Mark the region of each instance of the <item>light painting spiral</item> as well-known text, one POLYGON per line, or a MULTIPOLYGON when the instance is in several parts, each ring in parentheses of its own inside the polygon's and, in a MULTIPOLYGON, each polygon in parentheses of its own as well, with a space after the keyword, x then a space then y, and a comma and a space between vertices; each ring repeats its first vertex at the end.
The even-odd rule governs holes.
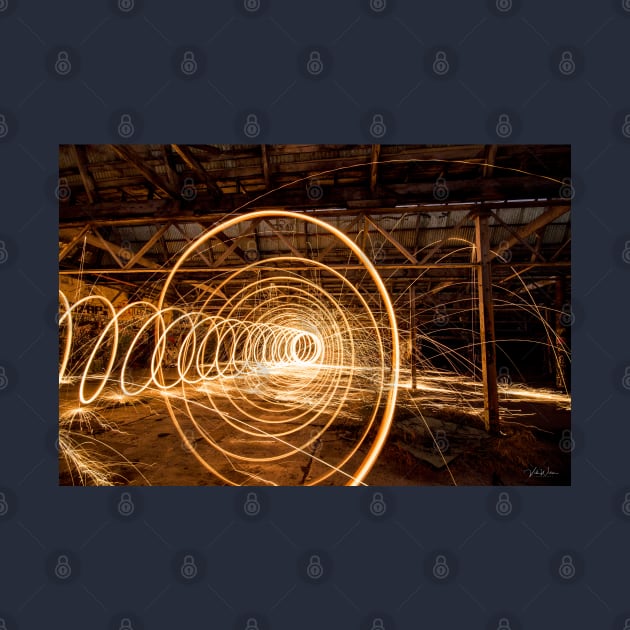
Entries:
POLYGON ((118 310, 103 296, 93 295, 72 302, 60 292, 60 387, 76 387, 77 406, 85 411, 99 408, 111 393, 128 400, 158 400, 163 403, 186 449, 217 483, 233 485, 278 483, 273 475, 279 465, 295 484, 362 484, 375 463, 390 431, 398 390, 400 366, 398 332, 394 308, 385 285, 369 258, 357 243, 330 224, 309 215, 267 209, 236 216, 201 234, 180 256, 164 277, 161 292, 156 300, 133 301, 118 310), (347 250, 348 262, 362 266, 365 272, 359 287, 320 261, 284 252, 260 260, 256 250, 243 251, 244 264, 229 271, 196 271, 194 258, 207 256, 227 231, 238 233, 231 247, 235 251, 239 242, 253 242, 256 224, 305 226, 336 239, 338 247, 347 250), (78 337, 76 315, 96 303, 107 313, 101 326, 78 337))

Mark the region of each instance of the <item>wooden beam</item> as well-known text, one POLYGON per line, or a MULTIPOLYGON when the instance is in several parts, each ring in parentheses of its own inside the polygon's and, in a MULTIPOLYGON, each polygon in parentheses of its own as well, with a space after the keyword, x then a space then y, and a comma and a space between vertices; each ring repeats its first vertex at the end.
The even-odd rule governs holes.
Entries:
MULTIPOLYGON (((506 223, 494 212, 492 215, 495 220, 511 234, 513 238, 514 238, 532 252, 532 256, 538 256, 544 261, 544 257, 532 246, 522 237, 519 235, 518 231, 506 223)), ((503 252, 497 252, 497 255, 499 255, 503 252)))
POLYGON ((112 144, 111 147, 117 155, 131 164, 152 184, 157 188, 166 194, 172 199, 179 200, 179 194, 164 178, 145 163, 136 152, 126 145, 122 145, 112 144))
POLYGON ((270 188, 270 181, 269 162, 267 148, 265 144, 261 144, 261 158, 263 171, 263 175, 265 183, 265 187, 268 191, 270 188))
POLYGON ((172 154, 169 145, 161 145, 162 153, 168 181, 170 185, 173 189, 178 189, 179 183, 179 178, 173 163, 172 154))
MULTIPOLYGON (((60 252, 58 261, 61 262, 74 248, 78 243, 91 228, 89 224, 82 227, 84 228, 78 230, 71 238, 69 242, 62 248, 60 252)), ((60 240, 62 238, 60 234, 60 240)))
POLYGON ((478 290, 478 301, 484 401, 484 408, 486 429, 494 435, 500 435, 500 427, 496 357, 493 298, 492 293, 492 277, 488 217, 488 213, 479 213, 475 218, 475 228, 477 259, 479 266, 477 274, 478 290))
MULTIPOLYGON (((325 249, 320 251, 317 257, 317 261, 321 262, 332 250, 335 246, 335 245, 339 246, 340 242, 337 237, 333 235, 329 235, 330 239, 330 243, 324 248, 325 249)), ((359 221, 363 216, 362 214, 358 214, 350 223, 349 225, 344 228, 346 232, 353 228, 359 221)), ((365 247, 362 248, 364 251, 365 247)))
POLYGON ((88 163, 86 150, 84 145, 76 145, 74 144, 70 146, 72 154, 76 162, 82 182, 90 204, 93 204, 98 199, 98 195, 95 183, 88 169, 88 163))
POLYGON ((485 149, 484 162, 482 173, 482 177, 487 178, 491 177, 494 172, 494 168, 498 146, 499 145, 494 144, 490 145, 486 145, 485 149))
MULTIPOLYGON (((70 243, 74 240, 84 238, 89 245, 108 252, 116 262, 120 266, 122 270, 129 271, 131 270, 126 268, 126 260, 124 263, 115 251, 121 249, 119 244, 112 243, 103 238, 95 226, 87 226, 91 229, 91 233, 87 232, 83 233, 79 232, 75 234, 71 232, 66 236, 70 236, 70 243)), ((141 256, 134 262, 148 269, 157 269, 159 266, 152 261, 141 256)), ((61 240, 66 235, 60 235, 61 240)))
POLYGON ((265 219, 264 221, 270 228, 273 234, 278 237, 281 242, 291 251, 293 255, 299 258, 305 258, 304 254, 298 251, 288 239, 280 232, 276 230, 269 220, 265 219))
POLYGON ((416 298, 416 288, 414 284, 412 284, 409 289, 410 326, 411 363, 411 383, 412 391, 415 391, 417 383, 417 368, 416 364, 417 358, 417 342, 416 319, 416 306, 415 302, 416 298))
MULTIPOLYGON (((215 260, 215 267, 220 266, 223 261, 233 252, 237 254, 243 261, 248 264, 252 261, 248 261, 243 250, 238 245, 239 241, 247 236, 246 231, 234 240, 231 239, 222 232, 219 232, 214 236, 221 241, 228 248, 215 260)), ((258 218, 251 222, 249 229, 255 232, 256 228, 260 223, 262 219, 258 218)))
POLYGON ((368 217, 365 219, 389 242, 408 260, 413 264, 417 264, 418 262, 416 258, 390 233, 385 230, 371 219, 368 217))
POLYGON ((378 168, 378 162, 381 150, 381 144, 373 144, 371 154, 370 177, 370 190, 373 195, 377 187, 378 168))
MULTIPOLYGON (((564 205, 552 206, 538 217, 526 225, 517 230, 515 234, 507 241, 507 248, 513 247, 516 243, 521 242, 529 236, 547 225, 561 216, 570 211, 570 206, 564 205)), ((499 253, 490 254, 492 258, 496 257, 499 253)))
POLYGON ((307 211, 314 216, 325 217, 346 217, 362 213, 374 215, 408 212, 440 213, 461 210, 475 210, 532 207, 555 207, 559 205, 566 207, 566 200, 558 198, 541 199, 529 201, 525 204, 521 201, 471 203, 471 202, 454 203, 449 200, 449 204, 436 204, 434 198, 426 202, 417 199, 413 204, 400 207, 395 200, 377 200, 369 206, 357 206, 347 207, 344 203, 335 205, 322 202, 315 208, 303 204, 305 196, 300 192, 298 205, 282 203, 274 203, 270 195, 252 200, 240 195, 225 195, 219 205, 209 208, 210 199, 200 195, 183 209, 180 202, 168 199, 112 201, 98 202, 93 205, 74 205, 59 207, 59 222, 70 227, 81 227, 88 222, 98 225, 144 225, 170 221, 208 221, 224 219, 226 213, 243 213, 256 209, 290 209, 298 213, 307 211), (240 209, 244 202, 249 202, 246 208, 240 209))
POLYGON ((120 250, 120 246, 110 242, 103 238, 97 228, 92 228, 92 234, 85 234, 86 241, 91 245, 109 253, 112 258, 118 263, 121 268, 124 268, 124 262, 114 250, 118 247, 120 250))
MULTIPOLYGON (((479 267, 478 263, 463 263, 417 264, 419 265, 386 263, 373 265, 379 270, 447 270, 468 270, 479 267)), ((85 269, 62 270, 58 273, 72 275, 82 273, 150 273, 146 270, 137 268, 120 270, 108 268, 83 268, 85 269)), ((558 262, 536 263, 532 264, 527 262, 523 263, 512 264, 509 266, 526 271, 536 268, 543 269, 559 269, 571 267, 571 261, 556 261, 558 262)), ((180 268, 181 273, 197 273, 226 272, 233 271, 239 267, 233 265, 231 266, 192 267, 180 268)), ((341 271, 365 271, 365 267, 361 264, 330 263, 329 268, 341 271)), ((312 269, 313 265, 300 264, 291 266, 291 269, 301 270, 312 269)), ((171 269, 166 266, 149 272, 170 273, 171 269)), ((467 276, 461 278, 461 282, 469 283, 471 279, 467 276)), ((219 258, 215 264, 219 264, 224 261, 219 258)), ((269 268, 277 271, 277 266, 269 268)), ((264 265, 256 268, 265 269, 264 265)))
POLYGON ((172 225, 168 223, 161 226, 152 237, 149 238, 146 242, 127 262, 124 266, 125 269, 131 269, 136 263, 142 259, 144 255, 162 236, 170 227, 172 225))
POLYGON ((201 163, 191 151, 186 146, 178 144, 171 144, 173 150, 178 154, 188 167, 201 177, 205 183, 211 196, 215 199, 220 198, 223 194, 221 190, 211 178, 201 163))
MULTIPOLYGON (((179 224, 175 224, 175 228, 182 236, 188 245, 192 244, 192 238, 188 237, 179 224)), ((198 248, 193 253, 197 255, 207 264, 205 265, 211 266, 211 263, 207 256, 198 248)))

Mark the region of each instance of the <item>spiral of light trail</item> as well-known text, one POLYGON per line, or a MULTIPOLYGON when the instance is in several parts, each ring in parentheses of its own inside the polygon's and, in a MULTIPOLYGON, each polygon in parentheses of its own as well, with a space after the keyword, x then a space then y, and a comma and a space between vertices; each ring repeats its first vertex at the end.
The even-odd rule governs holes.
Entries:
MULTIPOLYGON (((124 397, 161 397, 184 444, 197 460, 221 482, 232 485, 256 482, 273 483, 274 464, 284 471, 307 464, 312 477, 301 481, 312 485, 328 482, 356 485, 363 483, 384 445, 391 426, 399 381, 399 343, 394 309, 381 276, 358 245, 330 224, 308 215, 276 210, 251 212, 233 218, 205 232, 183 252, 166 277, 157 303, 134 302, 117 311, 105 297, 93 295, 71 304, 61 292, 59 325, 66 331, 60 361, 59 384, 69 381, 68 370, 79 377, 78 397, 82 405, 97 405, 107 382, 116 383, 124 397), (342 274, 314 259, 282 255, 255 261, 215 277, 202 293, 181 291, 188 280, 188 262, 199 251, 213 246, 218 234, 234 228, 243 230, 238 239, 245 237, 253 222, 272 218, 309 223, 336 240, 365 268, 364 281, 372 286, 360 290, 342 274), (104 305, 109 318, 88 345, 75 339, 76 314, 92 300, 104 305), (131 365, 150 337, 149 370, 133 370, 131 365), (335 436, 350 423, 353 428, 350 447, 335 436), (124 332, 128 338, 125 346, 119 339, 124 332), (205 449, 195 445, 201 440, 205 449)), ((295 483, 299 483, 299 472, 294 472, 295 483)))

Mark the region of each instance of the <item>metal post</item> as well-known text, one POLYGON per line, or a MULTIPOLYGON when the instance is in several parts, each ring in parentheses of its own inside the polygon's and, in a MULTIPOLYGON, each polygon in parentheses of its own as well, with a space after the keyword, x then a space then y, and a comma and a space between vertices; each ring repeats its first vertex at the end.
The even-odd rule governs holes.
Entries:
POLYGON ((475 218, 477 260, 479 264, 478 273, 478 303, 480 327, 485 420, 486 428, 492 434, 499 435, 499 412, 495 336, 492 288, 492 277, 488 219, 488 213, 478 213, 475 218))

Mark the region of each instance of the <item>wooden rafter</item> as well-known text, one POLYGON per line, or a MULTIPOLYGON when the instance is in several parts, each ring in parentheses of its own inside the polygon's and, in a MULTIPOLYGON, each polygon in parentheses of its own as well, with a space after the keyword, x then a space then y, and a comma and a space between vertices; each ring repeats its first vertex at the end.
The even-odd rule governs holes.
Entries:
POLYGON ((171 147, 181 158, 189 168, 203 180, 211 196, 217 199, 221 197, 223 193, 214 181, 212 181, 208 173, 200 162, 187 146, 179 144, 172 144, 171 147))
POLYGON ((268 191, 270 188, 270 178, 269 161, 267 147, 265 144, 261 144, 261 158, 263 173, 265 183, 265 187, 268 191))
POLYGON ((132 149, 126 145, 120 145, 112 144, 111 147, 118 156, 131 164, 154 186, 166 194, 172 199, 176 200, 179 199, 179 194, 173 186, 152 168, 148 166, 144 160, 132 149))
POLYGON ((378 172, 378 162, 381 150, 381 145, 379 144, 372 145, 371 154, 370 177, 370 190, 372 194, 376 191, 378 172))
POLYGON ((416 264, 418 263, 417 259, 389 232, 385 230, 371 219, 366 216, 366 220, 411 263, 416 264))
POLYGON ((74 144, 70 145, 72 153, 77 165, 82 182, 90 204, 93 204, 98 198, 98 194, 96 186, 88 167, 87 153, 84 145, 78 145, 74 144))

